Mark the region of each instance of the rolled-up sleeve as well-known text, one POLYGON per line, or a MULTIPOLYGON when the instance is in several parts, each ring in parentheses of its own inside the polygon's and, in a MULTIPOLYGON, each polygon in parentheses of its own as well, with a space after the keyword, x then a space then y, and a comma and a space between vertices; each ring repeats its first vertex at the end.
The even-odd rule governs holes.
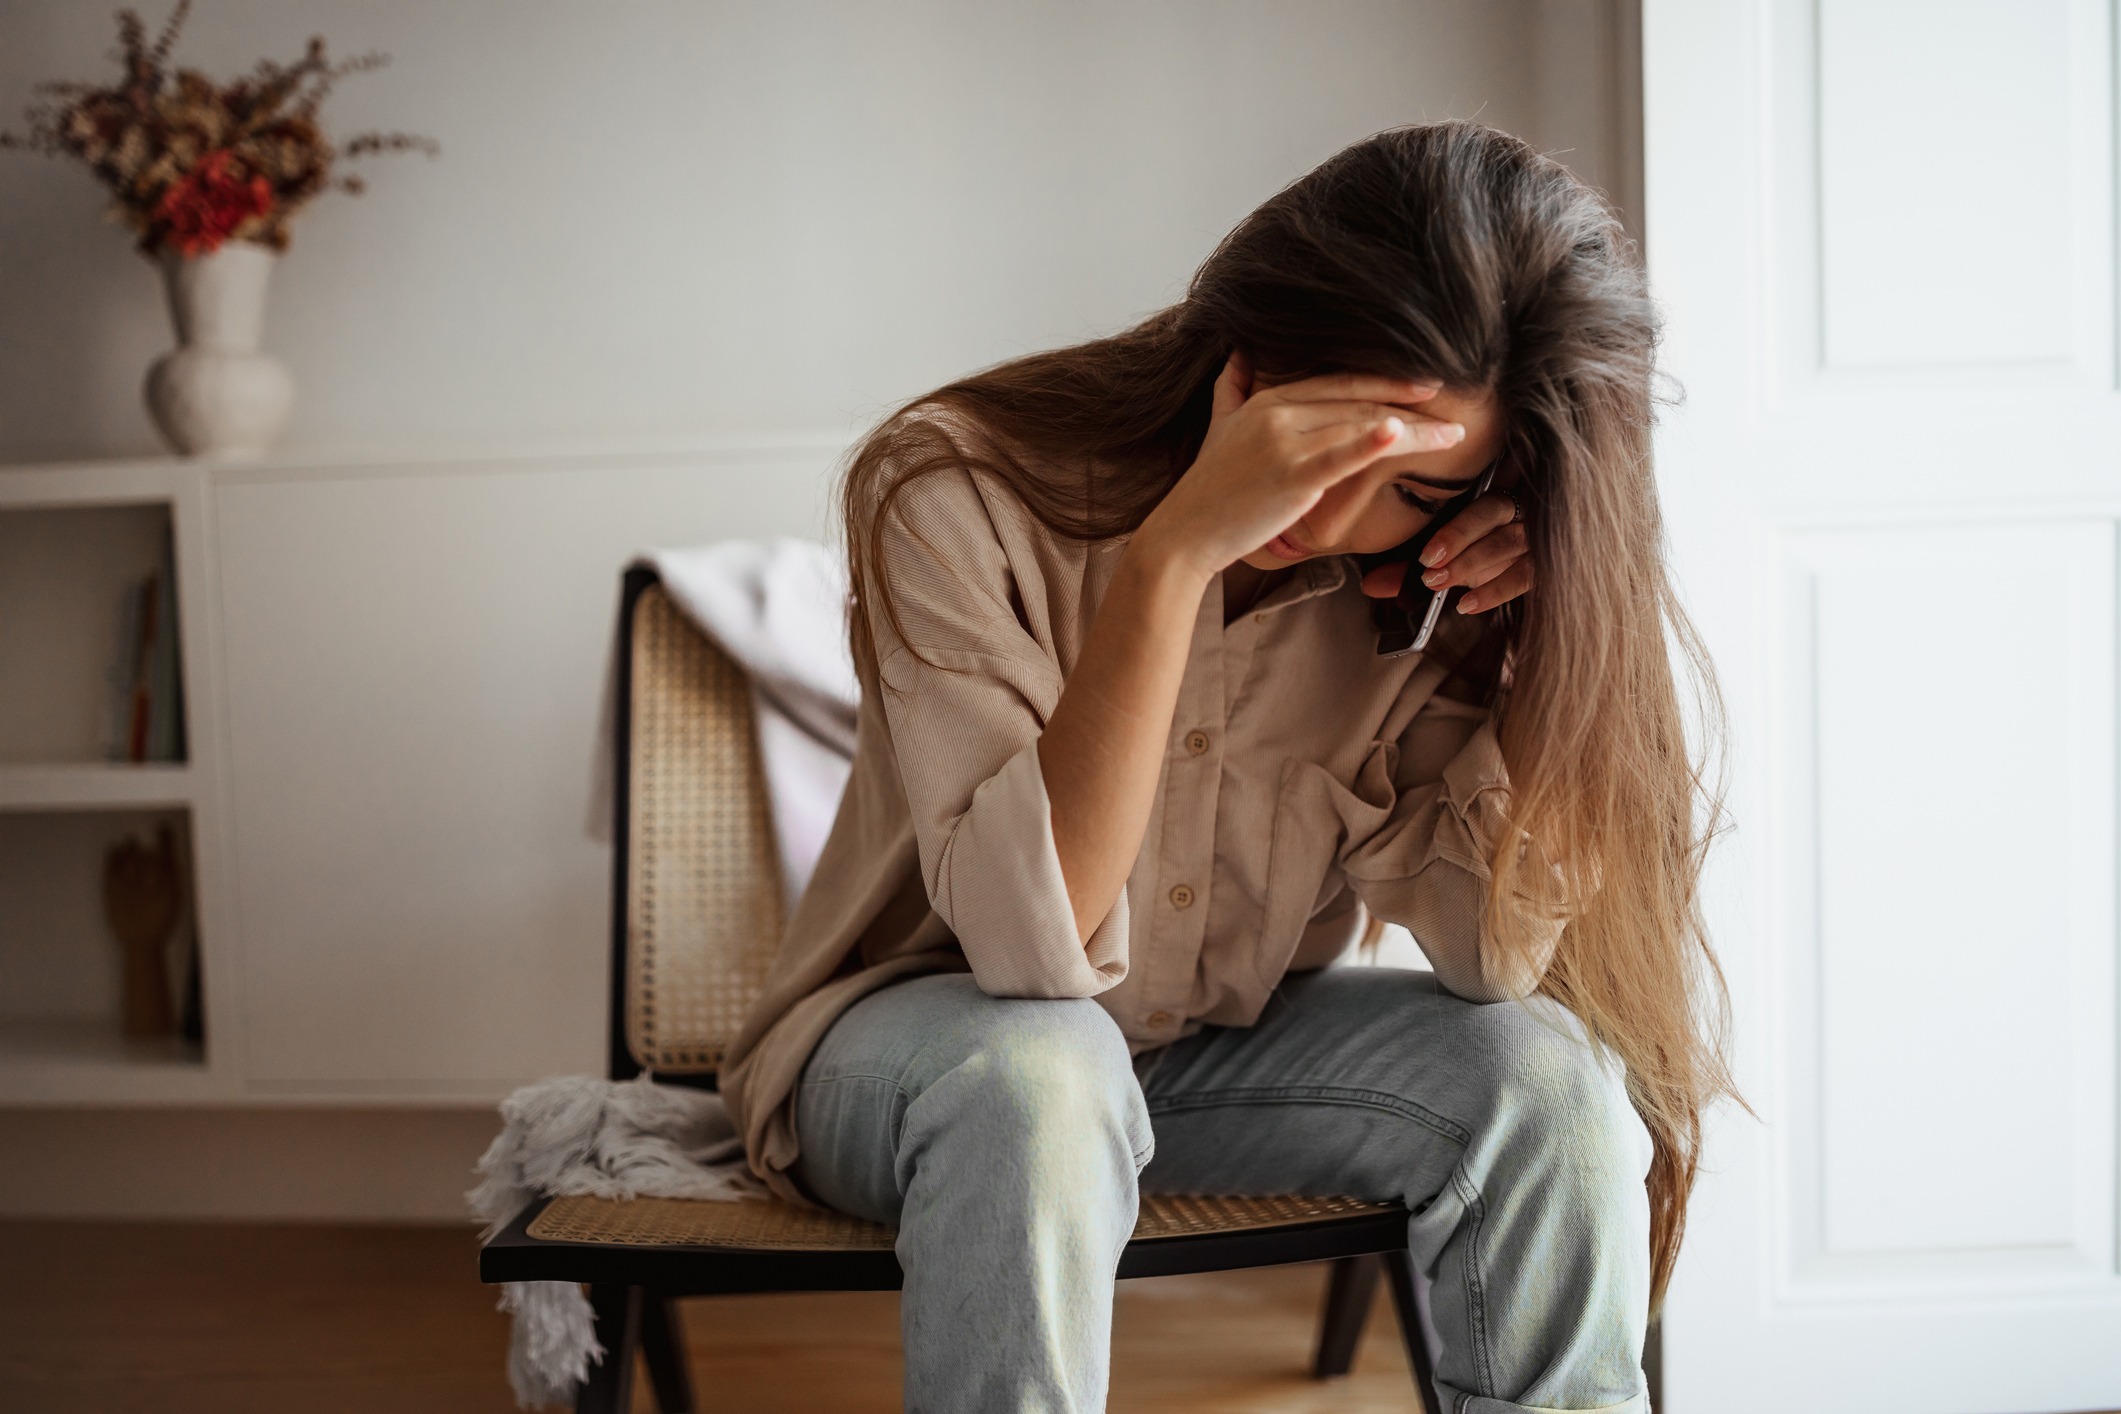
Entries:
POLYGON ((910 811, 928 898, 959 944, 980 987, 991 995, 1050 998, 1089 997, 1114 986, 1126 976, 1129 908, 1125 890, 1085 944, 1079 937, 1056 851, 1037 743, 1062 691, 1064 676, 1055 657, 1033 634, 1017 610, 1024 593, 981 494, 966 471, 928 473, 907 487, 885 519, 880 548, 897 623, 870 596, 869 619, 877 649, 882 702, 910 811))
POLYGON ((1355 890, 1372 914, 1413 933, 1446 989, 1473 1001, 1497 1001, 1526 996, 1536 989, 1568 922, 1580 907, 1565 873, 1508 820, 1509 780, 1491 717, 1485 708, 1436 696, 1421 708, 1399 740, 1374 756, 1355 794, 1390 804, 1373 833, 1351 841, 1341 861, 1355 890), (1516 838, 1520 862, 1503 903, 1504 914, 1528 948, 1516 966, 1505 965, 1482 934, 1496 842, 1505 838, 1516 838))

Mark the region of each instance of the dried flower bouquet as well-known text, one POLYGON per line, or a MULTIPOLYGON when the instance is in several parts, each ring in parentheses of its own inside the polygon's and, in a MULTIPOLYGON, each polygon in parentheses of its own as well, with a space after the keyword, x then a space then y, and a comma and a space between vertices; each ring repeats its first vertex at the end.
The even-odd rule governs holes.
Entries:
POLYGON ((0 148, 67 156, 82 160, 113 195, 106 216, 133 229, 143 255, 169 250, 187 256, 209 253, 230 240, 246 240, 284 251, 291 217, 329 187, 357 195, 366 185, 357 175, 332 176, 335 162, 410 150, 439 153, 432 139, 402 133, 366 132, 335 147, 319 126, 316 110, 340 77, 381 67, 388 56, 370 52, 333 65, 321 37, 312 37, 302 58, 286 66, 262 59, 249 75, 221 85, 194 69, 171 69, 170 54, 192 3, 180 0, 151 46, 139 15, 128 9, 117 13, 123 81, 111 86, 56 80, 36 87, 45 100, 26 109, 27 133, 0 132, 0 148))

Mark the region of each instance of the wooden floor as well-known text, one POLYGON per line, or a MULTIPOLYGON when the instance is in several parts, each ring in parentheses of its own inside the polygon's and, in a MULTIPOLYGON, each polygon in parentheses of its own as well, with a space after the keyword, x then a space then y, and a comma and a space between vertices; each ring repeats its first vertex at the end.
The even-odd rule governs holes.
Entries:
MULTIPOLYGON (((12 1414, 286 1414, 428 1414, 507 1414, 515 1408, 502 1375, 507 1326, 474 1274, 475 1240, 466 1230, 0 1222, 0 1409, 12 1414)), ((1112 1410, 1132 1414, 1185 1410, 1261 1414, 1400 1414, 1416 1406, 1383 1298, 1351 1376, 1323 1385, 1306 1376, 1325 1273, 1320 1266, 1122 1283, 1116 1309, 1112 1410)), ((848 1413, 898 1410, 899 1361, 895 1294, 705 1298, 684 1305, 696 1376, 705 1414, 848 1413)), ((643 1378, 636 1409, 649 1409, 643 1378)))

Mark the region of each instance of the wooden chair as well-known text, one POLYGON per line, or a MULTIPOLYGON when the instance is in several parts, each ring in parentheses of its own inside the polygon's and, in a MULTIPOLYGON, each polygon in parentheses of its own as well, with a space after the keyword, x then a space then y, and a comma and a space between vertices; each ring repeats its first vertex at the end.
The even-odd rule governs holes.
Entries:
MULTIPOLYGON (((783 920, 781 885, 747 687, 742 670, 679 615, 651 571, 636 569, 624 578, 620 619, 615 769, 616 801, 609 1073, 616 1080, 651 1071, 658 1081, 711 1086, 724 1049, 760 986, 783 920)), ((578 1414, 624 1414, 630 1407, 636 1351, 644 1354, 658 1405, 667 1414, 695 1409, 675 1299, 714 1294, 895 1289, 903 1282, 888 1229, 856 1218, 775 1201, 728 1202, 566 1197, 533 1201, 482 1248, 479 1273, 485 1282, 548 1280, 587 1283, 606 1357, 579 1391, 578 1414)), ((1333 1260, 1313 1374, 1321 1379, 1347 1373, 1381 1275, 1388 1278, 1423 1410, 1440 1414, 1406 1246, 1407 1210, 1344 1198, 1149 1195, 1118 1266, 1119 1277, 1139 1277, 1333 1260)))

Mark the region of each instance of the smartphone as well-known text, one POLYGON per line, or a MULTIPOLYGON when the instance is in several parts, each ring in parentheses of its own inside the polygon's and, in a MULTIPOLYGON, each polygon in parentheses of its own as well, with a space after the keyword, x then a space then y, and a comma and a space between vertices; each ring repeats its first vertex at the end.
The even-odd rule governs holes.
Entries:
POLYGON ((1440 594, 1422 583, 1418 557, 1436 533, 1491 487, 1499 463, 1490 463, 1475 483, 1446 502, 1416 535, 1392 549, 1357 558, 1363 574, 1382 564, 1402 562, 1409 566, 1398 595, 1390 600, 1372 600, 1373 618, 1378 634, 1377 655, 1391 658, 1425 650, 1448 604, 1464 596, 1464 586, 1452 586, 1440 594))

